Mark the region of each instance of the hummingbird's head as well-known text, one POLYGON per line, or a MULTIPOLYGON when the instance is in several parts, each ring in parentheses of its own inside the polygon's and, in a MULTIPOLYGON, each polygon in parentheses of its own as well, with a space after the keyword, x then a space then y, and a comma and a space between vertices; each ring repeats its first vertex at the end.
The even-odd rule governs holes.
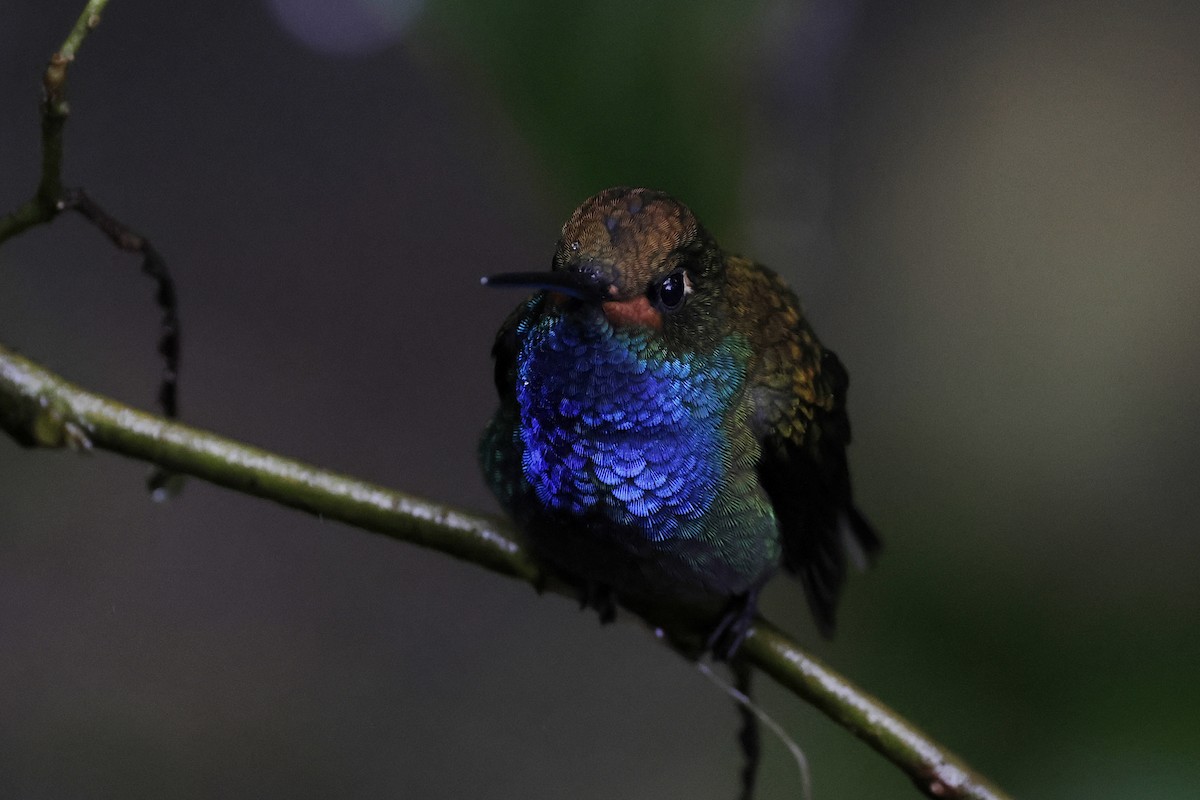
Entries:
POLYGON ((606 190, 586 200, 572 215, 562 229, 550 272, 512 273, 483 279, 486 285, 527 286, 599 306, 613 327, 644 326, 667 334, 672 338, 710 338, 708 321, 723 278, 723 257, 717 245, 686 206, 664 193, 648 189, 619 187, 606 190))

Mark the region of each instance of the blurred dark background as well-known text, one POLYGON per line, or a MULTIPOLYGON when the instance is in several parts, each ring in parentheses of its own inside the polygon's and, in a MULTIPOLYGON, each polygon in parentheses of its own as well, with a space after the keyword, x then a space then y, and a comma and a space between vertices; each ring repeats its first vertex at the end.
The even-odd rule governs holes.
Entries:
MULTIPOLYGON (((834 644, 818 640, 796 584, 774 584, 764 610, 831 662, 1020 798, 1193 798, 1200 786, 1200 536, 1200 316, 1200 6, 1175 2, 616 2, 576 8, 543 0, 381 0, 173 3, 115 0, 72 70, 65 174, 159 246, 177 278, 184 323, 183 413, 188 422, 329 467, 473 509, 496 510, 475 467, 475 439, 494 402, 488 353, 494 331, 518 297, 477 287, 480 274, 547 267, 560 224, 581 199, 613 183, 658 186, 688 201, 724 245, 775 266, 800 290, 817 331, 851 369, 857 494, 889 547, 874 571, 851 582, 834 644)), ((739 765, 730 702, 633 623, 601 629, 592 615, 466 564, 191 481, 175 501, 154 505, 142 489, 147 467, 113 456, 24 451, 0 438, 0 797, 731 798, 739 765)), ((66 216, 0 248, 0 339, 84 386, 151 408, 159 371, 151 285, 83 221, 66 216)), ((39 74, 84 3, 17 0, 0 11, 0 209, 16 208, 37 183, 39 74)), ((817 798, 916 797, 904 778, 857 740, 764 681, 760 698, 808 752, 817 798)), ((783 748, 769 740, 761 798, 796 797, 800 788, 783 748)))

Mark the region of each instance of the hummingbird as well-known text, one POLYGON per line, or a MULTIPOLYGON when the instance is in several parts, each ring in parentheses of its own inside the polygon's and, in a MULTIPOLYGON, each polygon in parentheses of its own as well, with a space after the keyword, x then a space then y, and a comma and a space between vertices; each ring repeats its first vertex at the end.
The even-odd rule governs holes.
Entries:
POLYGON ((484 277, 483 284, 535 290, 502 324, 492 350, 499 406, 480 439, 479 456, 487 484, 542 558, 578 583, 606 621, 620 598, 659 598, 725 609, 707 645, 721 657, 732 658, 751 627, 760 590, 779 569, 798 576, 819 632, 830 637, 849 558, 871 557, 880 547, 880 539, 853 501, 846 451, 851 431, 846 409, 848 375, 836 355, 822 345, 805 319, 797 297, 774 271, 746 258, 724 252, 687 206, 658 190, 616 187, 585 200, 562 227, 550 270, 484 277))

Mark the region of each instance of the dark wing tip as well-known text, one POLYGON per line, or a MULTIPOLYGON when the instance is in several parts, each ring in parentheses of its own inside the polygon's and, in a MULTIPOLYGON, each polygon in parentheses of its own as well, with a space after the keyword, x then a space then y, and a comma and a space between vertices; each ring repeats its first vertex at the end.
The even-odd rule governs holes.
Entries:
POLYGON ((883 548, 882 540, 875 528, 862 514, 856 506, 851 505, 845 510, 844 523, 848 550, 859 557, 854 559, 856 568, 865 569, 874 563, 876 557, 883 548))
POLYGON ((831 407, 816 410, 803 443, 777 439, 765 448, 759 470, 760 480, 774 506, 781 529, 785 569, 799 577, 818 630, 828 639, 834 635, 837 605, 846 577, 848 562, 865 569, 882 547, 881 537, 855 505, 845 450, 850 440, 850 426, 845 404, 849 377, 834 352, 822 350, 821 374, 832 397, 831 407))

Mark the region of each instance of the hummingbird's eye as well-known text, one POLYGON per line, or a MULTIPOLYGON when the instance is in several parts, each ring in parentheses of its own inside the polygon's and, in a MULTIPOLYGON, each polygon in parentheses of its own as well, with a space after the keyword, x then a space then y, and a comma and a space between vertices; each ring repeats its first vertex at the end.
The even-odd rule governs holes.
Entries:
POLYGON ((666 277, 651 289, 651 299, 660 309, 668 312, 677 310, 682 306, 687 295, 692 292, 691 282, 686 272, 682 270, 677 270, 666 277))

